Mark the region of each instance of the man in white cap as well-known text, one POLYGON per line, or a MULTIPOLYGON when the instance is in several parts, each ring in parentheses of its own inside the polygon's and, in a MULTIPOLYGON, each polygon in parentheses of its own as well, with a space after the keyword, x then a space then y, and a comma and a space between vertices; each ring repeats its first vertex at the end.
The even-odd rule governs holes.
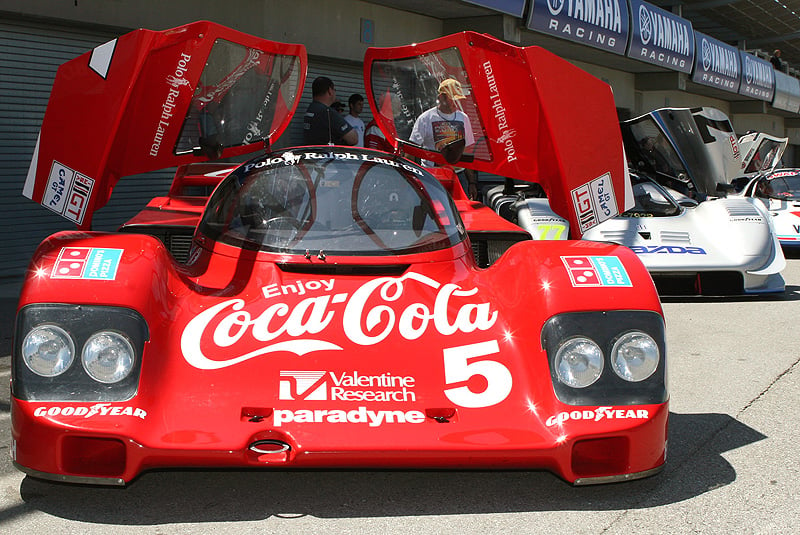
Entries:
MULTIPOLYGON (((441 82, 438 88, 437 105, 421 114, 417 119, 413 127, 410 137, 411 142, 430 150, 440 151, 450 143, 462 139, 467 147, 475 143, 474 137, 469 119, 465 113, 459 109, 457 101, 466 98, 460 82, 452 78, 447 78, 441 82)), ((477 180, 474 171, 461 168, 454 168, 465 191, 470 199, 477 199, 477 180)), ((422 165, 433 167, 435 163, 422 159, 422 165)))

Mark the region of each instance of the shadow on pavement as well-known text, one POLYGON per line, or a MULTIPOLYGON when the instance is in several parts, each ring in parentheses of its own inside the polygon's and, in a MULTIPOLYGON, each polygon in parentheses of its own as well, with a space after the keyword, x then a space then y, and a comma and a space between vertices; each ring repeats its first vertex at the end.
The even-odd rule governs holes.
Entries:
MULTIPOLYGON (((764 435, 725 414, 673 414, 670 420, 669 458, 663 472, 651 478, 626 483, 574 488, 547 472, 521 471, 295 471, 287 470, 253 471, 163 471, 146 473, 124 489, 65 485, 25 477, 20 490, 26 509, 84 522, 135 525, 259 520, 273 516, 285 518, 308 516, 325 518, 381 517, 572 510, 582 511, 639 509, 683 501, 735 481, 737 471, 723 458, 722 453, 765 439, 764 435)), ((27 513, 16 507, 17 511, 0 511, 0 517, 27 513)))

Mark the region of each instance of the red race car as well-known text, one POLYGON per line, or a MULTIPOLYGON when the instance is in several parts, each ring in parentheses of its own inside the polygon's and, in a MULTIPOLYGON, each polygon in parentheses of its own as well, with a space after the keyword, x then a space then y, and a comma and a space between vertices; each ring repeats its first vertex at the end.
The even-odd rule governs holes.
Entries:
POLYGON ((630 189, 611 90, 607 85, 538 47, 515 47, 482 34, 463 33, 412 46, 367 50, 364 80, 374 117, 394 149, 388 152, 332 145, 274 149, 269 146, 287 126, 305 84, 306 49, 249 36, 205 21, 162 32, 137 30, 63 65, 59 70, 23 193, 75 222, 79 229, 49 236, 34 254, 20 297, 12 357, 12 453, 15 466, 33 477, 78 483, 125 485, 147 469, 178 467, 524 468, 549 470, 575 485, 619 481, 654 475, 665 463, 668 413, 664 320, 653 282, 634 252, 616 245, 579 241, 539 241, 466 196, 455 172, 462 167, 541 184, 554 208, 579 233, 631 206, 630 189), (178 165, 173 187, 115 233, 90 232, 92 213, 106 203, 118 178, 178 165), (446 97, 455 102, 444 118, 434 120, 435 146, 415 136, 416 120, 446 97), (262 154, 242 163, 202 163, 256 151, 262 154), (404 154, 432 162, 424 168, 404 154))

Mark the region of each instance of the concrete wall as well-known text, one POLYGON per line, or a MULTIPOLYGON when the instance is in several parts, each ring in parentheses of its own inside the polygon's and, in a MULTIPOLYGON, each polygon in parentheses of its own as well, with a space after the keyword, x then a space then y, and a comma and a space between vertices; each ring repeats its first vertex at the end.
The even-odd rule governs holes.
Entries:
MULTIPOLYGON (((770 115, 758 114, 736 114, 731 118, 735 131, 740 135, 745 133, 750 130, 753 130, 783 137, 787 135, 782 118, 770 115)), ((795 142, 790 139, 790 144, 795 142)))
POLYGON ((635 79, 635 75, 631 73, 627 73, 610 69, 600 66, 578 61, 570 61, 575 65, 611 85, 613 91, 616 107, 634 110, 635 96, 634 85, 635 79))
POLYGON ((667 107, 676 108, 685 108, 705 106, 717 108, 725 113, 730 117, 730 105, 727 101, 699 95, 682 92, 677 91, 649 91, 641 92, 641 107, 636 113, 637 115, 645 113, 655 109, 667 107))
POLYGON ((50 18, 109 26, 122 29, 146 28, 153 30, 163 30, 199 20, 210 20, 244 32, 273 40, 304 44, 309 54, 349 60, 362 61, 367 46, 395 46, 428 40, 442 35, 443 29, 441 20, 355 0, 79 0, 0 0, 0 17, 5 13, 50 18), (360 22, 363 17, 374 22, 374 44, 370 45, 360 42, 360 22))

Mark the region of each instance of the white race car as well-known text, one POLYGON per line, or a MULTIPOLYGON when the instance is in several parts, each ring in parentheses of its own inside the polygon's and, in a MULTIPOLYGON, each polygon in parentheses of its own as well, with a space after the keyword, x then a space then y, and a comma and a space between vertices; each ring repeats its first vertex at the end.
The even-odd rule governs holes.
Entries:
MULTIPOLYGON (((770 215, 764 203, 754 197, 726 195, 732 191, 731 179, 744 173, 742 153, 730 122, 725 113, 713 108, 660 109, 621 124, 630 166, 635 206, 621 215, 607 220, 583 234, 585 239, 622 244, 635 251, 649 270, 661 295, 726 295, 783 292, 786 286, 781 273, 785 266, 785 260, 770 215)), ((567 239, 569 231, 547 205, 545 193, 507 184, 491 190, 487 196, 489 206, 528 231, 534 239, 567 239)))
POLYGON ((749 180, 742 193, 746 196, 753 197, 763 202, 773 219, 773 224, 780 244, 786 249, 800 250, 800 169, 792 168, 790 169, 779 169, 763 176, 758 176, 749 180))

